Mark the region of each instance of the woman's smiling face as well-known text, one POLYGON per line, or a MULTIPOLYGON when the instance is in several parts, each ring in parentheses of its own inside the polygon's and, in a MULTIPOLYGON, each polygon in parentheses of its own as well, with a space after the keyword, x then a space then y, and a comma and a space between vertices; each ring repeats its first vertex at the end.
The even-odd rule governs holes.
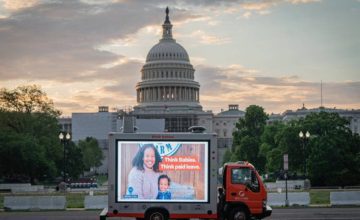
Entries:
POLYGON ((144 152, 144 156, 143 160, 144 164, 148 169, 152 169, 155 163, 155 153, 153 149, 151 148, 146 148, 144 152))

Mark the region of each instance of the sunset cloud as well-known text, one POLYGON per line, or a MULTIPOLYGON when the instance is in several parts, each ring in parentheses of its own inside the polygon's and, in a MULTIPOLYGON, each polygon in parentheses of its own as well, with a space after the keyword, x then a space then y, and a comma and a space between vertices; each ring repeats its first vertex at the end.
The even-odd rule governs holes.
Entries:
POLYGON ((2 4, 5 9, 11 11, 15 11, 27 8, 32 7, 40 2, 38 1, 40 0, 25 0, 27 1, 21 0, 3 0, 2 4))
POLYGON ((226 37, 220 37, 213 35, 208 34, 201 30, 198 30, 190 34, 190 37, 195 38, 197 38, 200 43, 205 44, 214 45, 219 45, 228 43, 231 41, 230 38, 226 37))
MULTIPOLYGON (((250 103, 264 106, 267 112, 282 112, 287 109, 295 109, 301 107, 303 102, 308 107, 318 107, 320 102, 320 79, 323 80, 323 96, 325 105, 329 107, 346 108, 360 108, 360 79, 357 73, 360 67, 357 61, 360 56, 358 40, 359 32, 353 23, 359 19, 358 14, 341 7, 345 1, 335 6, 327 5, 330 12, 325 15, 326 9, 319 12, 317 8, 301 11, 299 5, 311 6, 317 0, 302 0, 210 1, 206 0, 192 1, 178 0, 169 5, 174 37, 188 52, 195 70, 195 80, 200 83, 200 98, 202 107, 217 112, 231 103, 237 103, 243 111, 250 103), (291 19, 291 9, 296 9, 298 19, 291 19), (288 6, 285 13, 282 6, 288 6)), ((135 84, 140 81, 140 71, 150 48, 157 43, 162 34, 162 25, 164 21, 164 9, 170 2, 161 0, 138 1, 114 0, 101 1, 95 0, 68 1, 36 0, 23 1, 13 0, 0 1, 0 87, 12 88, 29 83, 41 85, 58 108, 68 115, 72 112, 95 112, 100 104, 112 107, 136 106, 135 84)), ((321 1, 322 6, 326 6, 326 1, 321 1)))
MULTIPOLYGON (((299 108, 304 103, 309 107, 320 107, 320 82, 311 82, 302 80, 295 76, 287 77, 270 77, 264 76, 253 70, 248 70, 244 67, 240 67, 236 70, 235 66, 222 68, 206 66, 197 66, 197 72, 201 85, 201 101, 203 105, 210 109, 218 110, 231 103, 238 103, 244 110, 248 105, 261 103, 267 112, 271 112, 280 113, 286 109, 299 108), (231 74, 226 73, 231 72, 231 74)), ((345 108, 355 102, 360 103, 360 97, 356 94, 360 94, 360 82, 324 82, 323 87, 324 103, 330 104, 326 107, 332 107, 345 108), (332 100, 328 102, 326 100, 332 100)))

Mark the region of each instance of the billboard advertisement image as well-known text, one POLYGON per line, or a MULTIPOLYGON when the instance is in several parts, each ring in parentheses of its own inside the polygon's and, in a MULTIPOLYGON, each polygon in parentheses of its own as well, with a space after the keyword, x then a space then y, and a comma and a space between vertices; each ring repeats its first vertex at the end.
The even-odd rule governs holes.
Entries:
POLYGON ((208 202, 208 193, 209 179, 208 175, 209 169, 209 142, 205 141, 131 141, 125 140, 123 141, 117 141, 116 152, 116 202, 146 202, 150 201, 157 202, 208 202))

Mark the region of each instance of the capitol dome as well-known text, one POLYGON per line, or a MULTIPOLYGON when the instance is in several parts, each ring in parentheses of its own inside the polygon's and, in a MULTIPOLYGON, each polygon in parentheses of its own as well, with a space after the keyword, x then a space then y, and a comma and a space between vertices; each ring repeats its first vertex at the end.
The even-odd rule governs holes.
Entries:
POLYGON ((189 62, 189 57, 185 49, 179 44, 174 41, 176 40, 160 40, 160 42, 152 47, 147 56, 146 61, 147 62, 157 61, 162 60, 173 60, 189 62))
POLYGON ((179 44, 175 40, 172 35, 172 25, 169 19, 169 11, 167 7, 166 12, 166 16, 163 26, 162 24, 163 34, 158 43, 151 48, 147 55, 146 61, 141 70, 141 81, 136 85, 137 95, 137 100, 138 104, 137 109, 142 109, 146 111, 150 109, 160 109, 166 107, 175 110, 197 109, 202 107, 199 104, 199 91, 200 87, 199 83, 194 80, 194 69, 190 62, 187 51, 179 44))
POLYGON ((162 26, 163 30, 162 38, 151 48, 146 57, 146 61, 141 70, 141 81, 137 83, 136 88, 138 105, 134 107, 134 114, 137 118, 146 119, 150 119, 161 118, 165 119, 165 129, 170 132, 186 132, 188 128, 198 124, 198 116, 205 114, 202 110, 200 103, 200 84, 196 81, 194 76, 195 70, 190 62, 189 56, 187 52, 172 36, 172 25, 169 18, 169 10, 167 7, 165 20, 162 26))

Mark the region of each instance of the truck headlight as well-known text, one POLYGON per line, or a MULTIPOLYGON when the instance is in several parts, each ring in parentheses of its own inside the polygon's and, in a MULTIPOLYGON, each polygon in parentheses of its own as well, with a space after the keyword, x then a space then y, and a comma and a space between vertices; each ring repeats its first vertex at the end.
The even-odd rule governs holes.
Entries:
POLYGON ((262 202, 262 206, 266 208, 267 204, 267 199, 264 199, 262 202))

